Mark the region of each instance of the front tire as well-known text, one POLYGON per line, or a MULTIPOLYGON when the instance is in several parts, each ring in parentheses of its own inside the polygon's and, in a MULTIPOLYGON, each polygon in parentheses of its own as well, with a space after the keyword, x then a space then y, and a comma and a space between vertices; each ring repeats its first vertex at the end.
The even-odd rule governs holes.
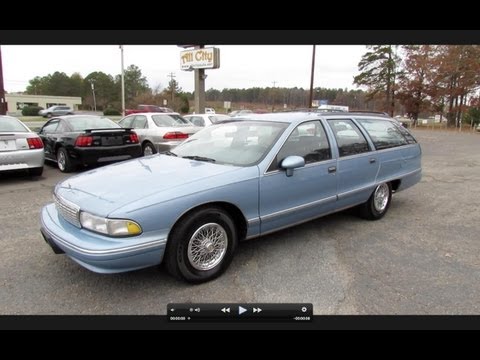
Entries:
POLYGON ((382 183, 377 186, 367 202, 366 202, 360 206, 360 215, 364 218, 368 220, 378 220, 382 218, 387 212, 391 202, 392 194, 392 188, 390 183, 382 183))
POLYGON ((198 210, 184 218, 175 226, 170 235, 166 250, 165 261, 167 269, 172 276, 194 283, 199 283, 209 281, 221 275, 228 267, 233 257, 238 241, 238 237, 235 225, 232 219, 223 209, 216 207, 209 207, 198 210))
POLYGON ((57 164, 60 171, 66 173, 73 171, 73 166, 72 161, 69 156, 67 150, 62 147, 58 149, 57 154, 57 164))

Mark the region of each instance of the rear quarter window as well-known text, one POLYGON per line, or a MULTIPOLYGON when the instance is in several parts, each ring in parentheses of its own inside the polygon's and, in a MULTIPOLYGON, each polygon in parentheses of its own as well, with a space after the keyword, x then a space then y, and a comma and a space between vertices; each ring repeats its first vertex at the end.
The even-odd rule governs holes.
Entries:
MULTIPOLYGON (((410 143, 396 124, 391 121, 383 119, 357 119, 361 126, 366 130, 372 141, 376 149, 376 150, 380 150, 409 144, 410 143)), ((414 140, 410 134, 410 137, 414 140)))

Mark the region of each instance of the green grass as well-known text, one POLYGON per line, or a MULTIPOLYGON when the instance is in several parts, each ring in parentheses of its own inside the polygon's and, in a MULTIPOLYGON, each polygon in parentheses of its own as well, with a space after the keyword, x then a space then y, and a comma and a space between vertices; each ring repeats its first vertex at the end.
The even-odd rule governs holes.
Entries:
POLYGON ((18 116, 17 118, 23 122, 33 122, 35 121, 44 122, 48 119, 41 117, 43 116, 18 116))

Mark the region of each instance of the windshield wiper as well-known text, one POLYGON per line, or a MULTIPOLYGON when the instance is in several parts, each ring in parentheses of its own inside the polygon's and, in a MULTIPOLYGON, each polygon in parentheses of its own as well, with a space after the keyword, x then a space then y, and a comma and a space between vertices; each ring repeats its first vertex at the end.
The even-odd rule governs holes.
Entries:
POLYGON ((212 162, 216 162, 216 160, 212 158, 205 157, 199 156, 183 156, 182 158, 190 159, 200 161, 212 162))
POLYGON ((170 151, 164 151, 166 152, 162 152, 162 154, 169 155, 169 156, 173 156, 177 157, 177 154, 174 153, 170 151))

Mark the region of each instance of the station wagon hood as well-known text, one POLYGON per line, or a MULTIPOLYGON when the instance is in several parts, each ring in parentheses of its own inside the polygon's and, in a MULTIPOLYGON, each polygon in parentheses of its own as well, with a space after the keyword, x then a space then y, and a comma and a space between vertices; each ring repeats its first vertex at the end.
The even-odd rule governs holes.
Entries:
MULTIPOLYGON (((82 209, 101 216, 106 216, 114 210, 138 200, 164 192, 168 195, 168 199, 198 191, 197 185, 200 181, 221 175, 242 171, 240 167, 220 165, 163 155, 136 159, 99 168, 72 177, 58 184, 55 191, 60 197, 78 206, 82 209)), ((227 177, 231 179, 235 178, 235 175, 227 177)))

